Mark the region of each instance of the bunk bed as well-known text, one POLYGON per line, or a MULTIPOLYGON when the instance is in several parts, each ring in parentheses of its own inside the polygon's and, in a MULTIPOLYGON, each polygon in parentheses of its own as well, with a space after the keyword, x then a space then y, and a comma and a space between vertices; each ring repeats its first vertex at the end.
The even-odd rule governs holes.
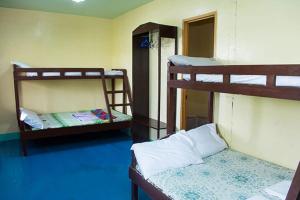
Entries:
MULTIPOLYGON (((106 71, 102 68, 35 68, 25 67, 20 64, 16 63, 13 65, 14 69, 13 73, 14 79, 14 87, 16 107, 16 112, 20 134, 22 155, 27 156, 27 151, 26 144, 28 140, 32 140, 46 138, 70 135, 115 130, 123 129, 131 127, 131 117, 127 113, 127 107, 132 107, 132 101, 131 92, 126 69, 115 69, 110 71, 106 71), (103 91, 106 107, 105 109, 99 109, 91 110, 90 113, 95 114, 95 116, 103 114, 106 116, 101 120, 100 115, 98 120, 90 121, 87 123, 80 123, 74 119, 73 114, 77 112, 61 113, 38 114, 42 121, 47 123, 47 126, 37 129, 38 128, 33 128, 20 119, 22 110, 20 101, 21 91, 20 85, 22 81, 62 80, 76 80, 79 79, 95 79, 101 81, 103 87, 103 91), (116 90, 116 82, 118 79, 122 81, 122 90, 116 90), (122 103, 116 103, 116 94, 122 94, 122 103), (110 81, 112 90, 108 91, 106 81, 110 81), (115 111, 116 107, 122 107, 122 112, 115 111)), ((82 111, 78 112, 80 116, 82 111)), ((88 112, 84 110, 84 114, 88 112)))
MULTIPOLYGON (((183 168, 165 171, 147 179, 143 176, 133 150, 132 155, 132 162, 129 168, 129 175, 132 185, 132 200, 138 200, 138 187, 145 191, 151 199, 169 200, 174 199, 248 199, 251 192, 261 192, 259 187, 264 187, 270 183, 274 184, 278 180, 273 180, 269 176, 276 173, 277 177, 293 179, 287 195, 286 200, 300 200, 300 162, 296 172, 252 157, 229 149, 228 149, 204 159, 205 165, 193 165, 183 168), (244 177, 234 173, 235 171, 234 166, 239 166, 244 170, 244 177), (241 184, 234 185, 231 189, 232 181, 232 175, 237 175, 235 176, 241 184), (243 192, 247 195, 237 196, 243 192), (255 169, 251 172, 251 166, 255 169), (252 181, 251 186, 247 183, 252 181), (253 174, 253 177, 246 175, 253 174), (188 173, 188 177, 183 175, 188 173), (246 189, 241 192, 241 188, 246 189), (256 173, 260 171, 264 173, 256 173)), ((209 109, 208 123, 213 123, 213 108, 214 92, 236 94, 283 99, 300 100, 300 65, 224 65, 208 66, 176 65, 169 61, 168 66, 168 71, 167 128, 168 137, 175 133, 176 113, 176 92, 177 88, 200 90, 209 92, 208 111, 209 109)))

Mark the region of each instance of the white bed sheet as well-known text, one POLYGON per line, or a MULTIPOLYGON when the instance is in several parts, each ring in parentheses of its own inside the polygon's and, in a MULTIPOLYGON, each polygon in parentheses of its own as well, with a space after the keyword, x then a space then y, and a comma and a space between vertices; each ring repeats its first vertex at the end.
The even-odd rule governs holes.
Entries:
POLYGON ((82 76, 82 73, 80 72, 65 72, 64 75, 67 76, 82 76))
POLYGON ((167 59, 170 61, 174 64, 180 66, 214 66, 221 65, 222 63, 214 58, 197 57, 193 57, 178 55, 174 55, 172 56, 171 56, 167 59))
POLYGON ((276 79, 276 86, 285 86, 296 87, 300 87, 300 76, 277 76, 276 79))
MULTIPOLYGON (((207 82, 218 83, 222 83, 223 81, 223 75, 213 74, 197 74, 196 77, 196 81, 207 82)), ((188 81, 191 80, 190 74, 183 74, 183 79, 188 81)))
MULTIPOLYGON (((109 70, 104 72, 106 76, 118 76, 118 75, 122 76, 123 74, 123 72, 119 70, 109 70)), ((61 72, 44 72, 43 71, 42 76, 47 77, 54 77, 62 75, 59 73, 61 72)), ((11 64, 16 65, 17 65, 21 68, 32 68, 32 67, 24 63, 17 61, 11 61, 11 64)), ((84 74, 81 72, 75 72, 69 71, 71 72, 65 72, 64 75, 67 76, 81 76, 84 74)), ((88 72, 85 72, 86 76, 101 76, 101 73, 99 72, 92 71, 88 72)), ((36 72, 27 72, 24 74, 28 77, 34 77, 38 76, 38 73, 36 72)))
POLYGON ((105 75, 107 76, 111 76, 120 75, 120 76, 124 74, 123 73, 122 71, 115 70, 111 70, 109 71, 105 71, 105 75))
POLYGON ((42 76, 48 77, 51 77, 60 76, 60 72, 44 72, 43 71, 42 76))
MULTIPOLYGON (((42 75, 44 77, 55 77, 60 76, 60 72, 43 72, 42 75)), ((108 76, 123 75, 123 72, 121 71, 117 71, 111 70, 113 71, 105 71, 105 75, 108 76)), ((65 72, 65 76, 82 76, 82 72, 65 72)), ((99 72, 86 72, 86 76, 99 76, 102 74, 99 72)), ((26 76, 29 77, 34 77, 38 76, 38 73, 36 72, 26 72, 26 76)))

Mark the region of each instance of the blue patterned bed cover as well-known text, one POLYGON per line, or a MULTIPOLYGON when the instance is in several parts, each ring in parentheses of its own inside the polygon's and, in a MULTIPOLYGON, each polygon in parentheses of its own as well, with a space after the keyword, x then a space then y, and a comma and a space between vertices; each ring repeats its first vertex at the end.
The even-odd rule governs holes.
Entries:
POLYGON ((227 149, 215 155, 204 159, 205 163, 198 165, 193 165, 183 168, 174 169, 165 171, 149 178, 148 181, 164 192, 168 196, 175 200, 245 200, 256 195, 260 195, 271 200, 278 200, 278 198, 271 196, 264 192, 264 189, 283 180, 291 180, 295 172, 292 170, 276 165, 230 149, 227 149))

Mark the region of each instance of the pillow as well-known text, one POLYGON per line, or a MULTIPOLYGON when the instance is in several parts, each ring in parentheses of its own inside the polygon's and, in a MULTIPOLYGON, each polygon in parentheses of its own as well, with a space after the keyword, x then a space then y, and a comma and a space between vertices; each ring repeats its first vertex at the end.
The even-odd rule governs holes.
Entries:
POLYGON ((146 179, 154 175, 169 169, 184 167, 194 164, 198 164, 203 163, 203 161, 196 150, 192 141, 181 131, 165 139, 148 142, 134 144, 131 148, 134 152, 141 173, 144 177, 146 179))
POLYGON ((213 58, 195 57, 191 57, 179 55, 174 55, 167 58, 175 65, 181 65, 185 66, 189 65, 194 66, 211 66, 220 65, 221 63, 217 61, 213 58))
POLYGON ((20 108, 21 111, 20 120, 23 121, 30 126, 37 129, 42 129, 44 128, 43 123, 42 121, 36 113, 32 111, 28 110, 24 108, 20 108))
POLYGON ((185 133, 193 142, 195 146, 195 147, 203 159, 204 158, 213 155, 227 148, 227 144, 226 143, 217 133, 216 128, 216 124, 212 123, 211 124, 207 124, 194 129, 190 130, 185 133))

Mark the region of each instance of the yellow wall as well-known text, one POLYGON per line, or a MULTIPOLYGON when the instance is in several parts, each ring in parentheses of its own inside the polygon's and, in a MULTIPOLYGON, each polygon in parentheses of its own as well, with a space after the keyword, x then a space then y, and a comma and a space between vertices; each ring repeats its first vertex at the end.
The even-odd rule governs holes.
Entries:
MULTIPOLYGON (((113 21, 114 45, 113 64, 126 66, 131 71, 131 33, 134 28, 143 23, 150 21, 165 24, 179 26, 179 53, 182 53, 181 34, 182 20, 191 17, 213 11, 218 11, 217 26, 217 33, 216 56, 228 63, 252 64, 271 63, 300 63, 299 49, 300 43, 299 37, 300 33, 300 24, 296 22, 300 16, 299 12, 300 2, 296 0, 253 0, 249 1, 239 0, 227 0, 223 1, 217 0, 155 0, 155 1, 127 13, 113 21)), ((215 120, 219 125, 221 131, 232 148, 236 149, 290 168, 295 168, 300 158, 299 154, 300 150, 300 133, 300 118, 298 114, 300 110, 300 102, 295 101, 277 100, 272 99, 221 94, 216 96, 215 111, 215 120)))
MULTIPOLYGON (((114 66, 127 68, 131 77, 131 36, 133 30, 139 25, 150 21, 179 26, 179 53, 182 53, 181 34, 182 20, 191 17, 213 11, 218 11, 217 28, 216 57, 228 63, 252 64, 271 63, 300 63, 299 49, 300 43, 299 37, 300 33, 299 15, 300 2, 296 0, 223 0, 157 0, 129 12, 111 21, 93 18, 0 8, 0 94, 0 132, 16 131, 12 77, 12 71, 9 61, 13 59, 25 61, 34 66, 50 67, 55 66, 114 66)), ((222 94, 216 95, 215 110, 215 120, 219 125, 220 130, 232 148, 294 169, 299 161, 300 144, 299 123, 300 102, 222 94)), ((52 83, 26 83, 29 88, 26 93, 25 102, 28 106, 42 111, 55 110, 67 110, 94 106, 98 103, 96 82, 86 82, 72 81, 63 85, 58 82, 52 83), (33 102, 28 100, 35 96, 33 102), (38 90, 43 89, 39 95, 38 90)))
MULTIPOLYGON (((0 133, 17 131, 13 85, 11 60, 19 60, 36 67, 111 67, 112 51, 112 29, 111 20, 106 20, 97 18, 76 16, 23 10, 0 8, 0 133)), ((88 81, 65 81, 27 82, 22 85, 23 89, 23 106, 41 112, 73 110, 92 108, 103 105, 100 96, 101 89, 99 81, 87 80, 88 81)))

